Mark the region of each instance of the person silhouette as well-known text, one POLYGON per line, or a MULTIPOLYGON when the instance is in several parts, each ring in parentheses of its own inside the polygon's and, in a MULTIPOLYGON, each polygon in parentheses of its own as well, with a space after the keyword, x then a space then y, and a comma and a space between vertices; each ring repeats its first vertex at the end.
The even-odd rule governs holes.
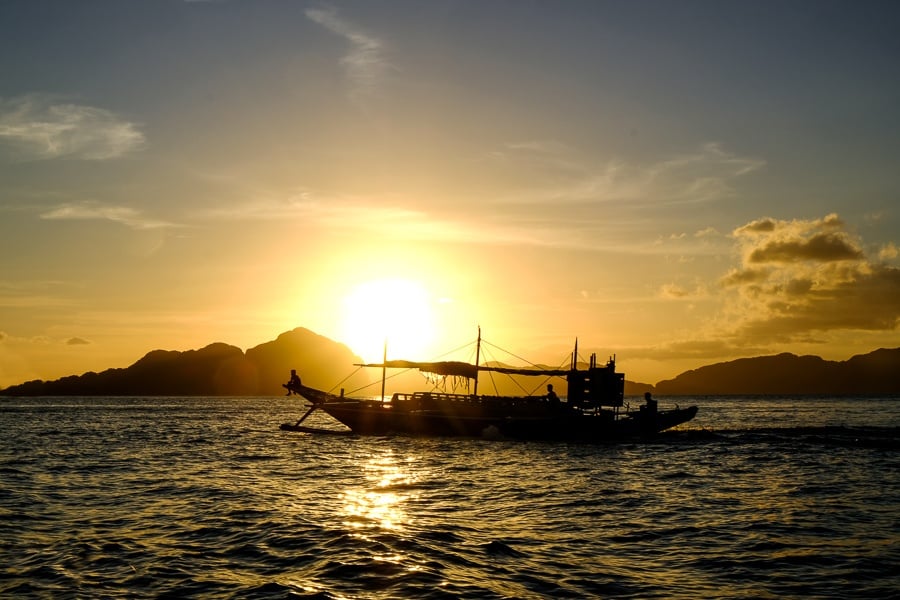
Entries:
POLYGON ((646 408, 649 412, 654 413, 656 412, 658 407, 658 403, 652 396, 650 392, 646 392, 644 395, 645 403, 646 408))
POLYGON ((546 397, 549 402, 553 405, 558 405, 560 401, 558 397, 553 388, 553 384, 547 384, 547 392, 546 397))
POLYGON ((300 377, 297 374, 295 369, 291 369, 291 376, 290 380, 288 384, 284 386, 288 389, 287 396, 289 396, 297 390, 292 389, 296 386, 300 386, 302 385, 300 377))

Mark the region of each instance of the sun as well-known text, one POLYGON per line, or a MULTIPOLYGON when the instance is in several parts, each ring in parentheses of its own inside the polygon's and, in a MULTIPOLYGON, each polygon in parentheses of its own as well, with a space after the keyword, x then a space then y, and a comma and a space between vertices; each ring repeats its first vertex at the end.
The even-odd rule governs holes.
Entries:
POLYGON ((379 279, 362 283, 353 288, 343 299, 341 325, 341 340, 367 362, 381 362, 386 343, 388 358, 403 358, 413 360, 427 359, 423 354, 431 347, 434 336, 434 317, 429 294, 421 284, 408 279, 379 279))

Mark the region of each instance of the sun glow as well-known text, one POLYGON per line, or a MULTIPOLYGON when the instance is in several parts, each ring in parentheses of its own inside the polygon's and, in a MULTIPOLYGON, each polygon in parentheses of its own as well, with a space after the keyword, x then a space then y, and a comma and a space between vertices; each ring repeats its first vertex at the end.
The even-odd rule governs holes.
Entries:
POLYGON ((343 300, 343 308, 341 340, 368 362, 376 362, 382 359, 386 342, 388 358, 423 359, 426 351, 431 347, 435 333, 434 317, 429 295, 423 286, 416 282, 404 279, 379 279, 357 285, 343 300))

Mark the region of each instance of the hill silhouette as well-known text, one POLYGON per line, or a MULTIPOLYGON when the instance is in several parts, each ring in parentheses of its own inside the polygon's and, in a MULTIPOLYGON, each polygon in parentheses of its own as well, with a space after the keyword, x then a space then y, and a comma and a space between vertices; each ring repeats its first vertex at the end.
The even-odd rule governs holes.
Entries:
POLYGON ((900 394, 900 348, 877 350, 867 354, 854 356, 846 361, 828 361, 816 356, 799 356, 787 353, 770 356, 747 358, 706 366, 685 372, 672 379, 659 382, 655 387, 656 393, 667 395, 718 395, 751 394, 770 395, 813 394, 817 395, 900 394))
MULTIPOLYGON (((297 328, 279 335, 277 339, 260 345, 243 352, 240 348, 222 343, 213 343, 199 350, 179 351, 153 350, 129 367, 75 375, 51 381, 36 380, 5 388, 0 394, 22 396, 53 395, 204 396, 280 395, 285 393, 281 384, 287 381, 292 368, 298 369, 309 385, 327 389, 348 375, 348 366, 361 361, 349 348, 303 328, 297 328)), ((369 379, 361 373, 345 382, 348 390, 369 383, 369 379)))
MULTIPOLYGON (((51 381, 30 381, 0 390, 0 396, 70 396, 74 395, 151 396, 255 396, 280 395, 292 369, 296 369, 307 385, 329 390, 338 382, 348 393, 381 380, 378 369, 359 370, 348 378, 353 364, 362 362, 348 347, 304 328, 297 328, 246 351, 224 343, 214 343, 198 350, 178 351, 153 350, 129 367, 69 376, 51 381)), ((771 356, 741 359, 702 367, 652 385, 626 381, 625 394, 634 395, 649 391, 664 395, 807 394, 835 395, 900 393, 900 349, 881 349, 843 361, 827 361, 815 356, 798 356, 787 353, 771 356)), ((543 393, 544 379, 532 377, 498 378, 482 380, 479 392, 506 395, 543 393)), ((426 389, 426 383, 417 371, 394 373, 389 380, 388 391, 426 389)), ((559 394, 566 394, 565 383, 553 380, 559 394)), ((376 385, 362 393, 377 394, 381 389, 376 385)))

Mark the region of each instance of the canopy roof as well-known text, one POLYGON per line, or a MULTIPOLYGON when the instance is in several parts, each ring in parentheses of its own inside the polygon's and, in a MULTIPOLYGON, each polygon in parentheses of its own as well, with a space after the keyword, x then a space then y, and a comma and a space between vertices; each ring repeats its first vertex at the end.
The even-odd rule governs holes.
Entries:
POLYGON ((433 373, 444 376, 455 376, 476 379, 478 371, 488 371, 511 375, 540 376, 566 376, 570 370, 550 369, 495 367, 483 365, 479 366, 465 362, 456 361, 423 362, 403 360, 390 360, 382 363, 373 363, 357 365, 365 367, 416 369, 424 372, 433 373))

